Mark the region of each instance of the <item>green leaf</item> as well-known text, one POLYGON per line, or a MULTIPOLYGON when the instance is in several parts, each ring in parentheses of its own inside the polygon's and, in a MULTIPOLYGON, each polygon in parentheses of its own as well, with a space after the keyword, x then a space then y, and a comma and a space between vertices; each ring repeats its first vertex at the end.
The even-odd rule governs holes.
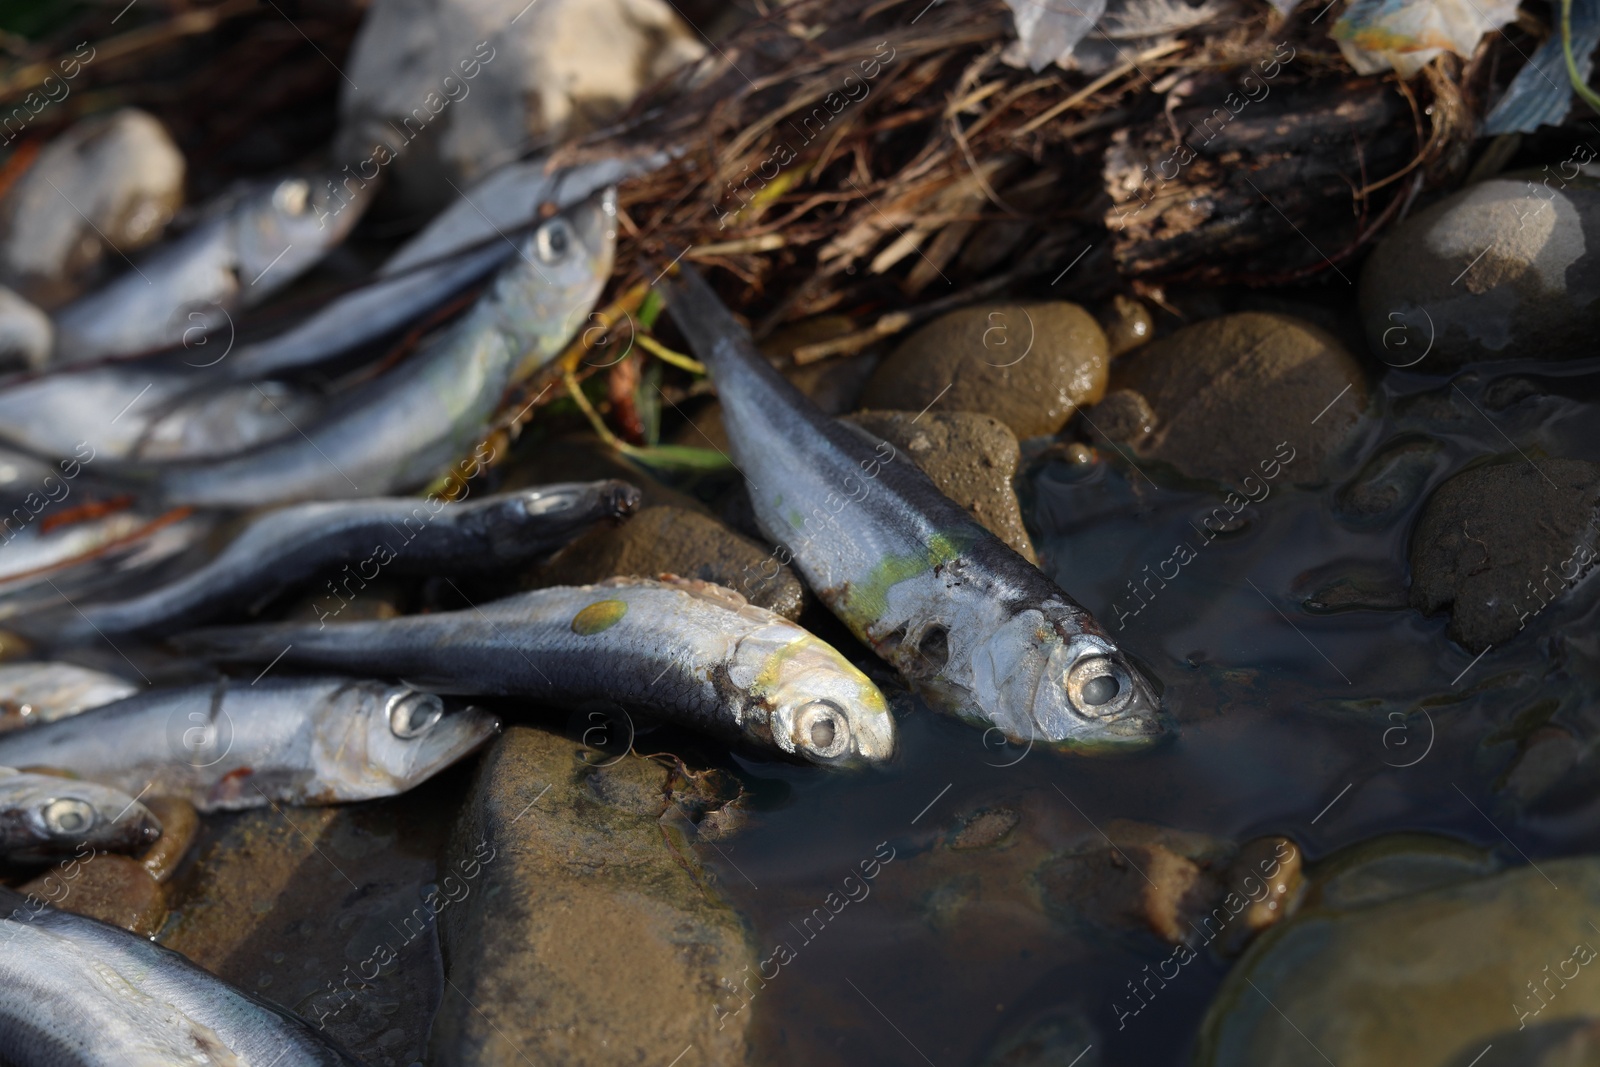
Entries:
POLYGON ((625 456, 643 466, 658 469, 711 471, 731 468, 731 461, 723 454, 713 449, 668 444, 642 448, 629 446, 621 450, 625 456))
POLYGON ((652 330, 665 304, 658 290, 652 289, 648 294, 638 313, 638 319, 641 327, 645 330, 652 330))

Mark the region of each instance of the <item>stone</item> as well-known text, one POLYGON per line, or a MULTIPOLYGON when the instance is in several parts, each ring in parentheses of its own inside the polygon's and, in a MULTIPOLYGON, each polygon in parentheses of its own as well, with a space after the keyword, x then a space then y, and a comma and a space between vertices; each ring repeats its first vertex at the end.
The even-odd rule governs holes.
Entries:
POLYGON ((1106 337, 1091 315, 1074 303, 1052 302, 1029 305, 1006 304, 977 306, 950 312, 919 328, 885 359, 868 383, 860 401, 865 408, 980 412, 1006 423, 1019 439, 1058 433, 1079 407, 1097 403, 1105 391, 1110 354, 1106 337))
POLYGON ((1148 309, 1139 300, 1117 293, 1102 311, 1099 320, 1107 339, 1110 356, 1114 359, 1150 341, 1154 335, 1154 321, 1148 309))
POLYGON ((958 850, 991 848, 1004 841, 1020 821, 1020 814, 1011 808, 995 807, 974 812, 963 818, 959 826, 950 836, 949 847, 958 850))
POLYGON ((735 590, 750 602, 791 619, 797 619, 809 598, 796 573, 772 559, 772 550, 732 530, 714 518, 681 507, 658 506, 644 508, 624 525, 591 529, 536 569, 528 579, 525 588, 594 583, 617 575, 657 578, 662 572, 712 582, 735 590))
POLYGON ((1600 905, 1600 858, 1583 857, 1553 860, 1343 910, 1305 910, 1248 951, 1223 982, 1201 1027, 1193 1062, 1199 1067, 1241 1064, 1263 1067, 1325 1061, 1344 1064, 1414 1064, 1420 1067, 1465 1067, 1493 1044, 1497 1063, 1532 1063, 1600 1016, 1600 982, 1584 969, 1595 966, 1600 939, 1590 922, 1600 905))
POLYGON ((1457 473, 1438 487, 1425 503, 1410 541, 1411 605, 1429 616, 1449 609, 1449 636, 1474 654, 1512 638, 1551 602, 1559 598, 1593 566, 1600 537, 1595 528, 1595 507, 1600 498, 1600 465, 1583 461, 1541 458, 1537 463, 1515 455, 1457 473))
POLYGON ((487 752, 447 853, 451 865, 480 861, 479 890, 441 916, 440 929, 448 985, 433 1024, 430 1064, 446 1067, 559 1063, 574 1066, 664 1061, 693 1045, 696 1064, 732 1065, 746 1062, 749 1013, 715 1014, 718 994, 757 959, 740 919, 721 900, 687 843, 670 844, 663 824, 674 812, 668 802, 672 773, 654 761, 630 756, 606 766, 591 766, 576 743, 540 730, 514 726, 487 752))
POLYGON ((28 298, 52 308, 76 295, 82 281, 103 261, 114 270, 126 269, 121 254, 129 254, 158 240, 184 200, 185 159, 159 120, 135 108, 125 108, 83 120, 49 143, 0 202, 0 277, 28 298))
POLYGON ((1308 882, 1302 907, 1306 910, 1346 911, 1483 878, 1501 869, 1490 852, 1445 836, 1420 833, 1386 834, 1341 850, 1318 864, 1308 882))
MULTIPOLYGON (((1113 385, 1140 393, 1155 416, 1154 432, 1112 440, 1133 445, 1141 456, 1170 465, 1187 477, 1210 480, 1250 490, 1245 480, 1272 479, 1268 472, 1282 463, 1289 482, 1306 485, 1321 480, 1326 462, 1346 439, 1367 405, 1367 387, 1359 362, 1331 335, 1304 320, 1273 313, 1243 312, 1197 322, 1118 361, 1113 385)), ((1121 410, 1107 421, 1130 430, 1147 427, 1141 412, 1124 399, 1121 410)), ((1101 423, 1094 409, 1086 415, 1092 426, 1101 423)))
POLYGON ((36 897, 64 910, 96 919, 146 937, 152 937, 160 930, 168 914, 168 902, 163 888, 139 861, 128 856, 106 853, 94 853, 81 860, 69 860, 19 887, 18 892, 36 897))
POLYGON ((1037 564, 1037 556, 1021 515, 1021 508, 1014 485, 1021 458, 1018 440, 1005 424, 991 416, 970 412, 930 412, 920 415, 906 411, 862 411, 845 418, 905 452, 944 494, 969 511, 976 520, 1032 563, 1037 564))
POLYGON ((197 811, 189 801, 177 797, 156 796, 147 798, 144 803, 162 826, 161 837, 139 857, 139 862, 156 882, 167 882, 182 863, 200 831, 200 819, 197 811))
POLYGON ((661 0, 477 0, 377 0, 367 12, 348 59, 334 156, 367 179, 385 171, 401 208, 415 211, 442 206, 458 187, 521 155, 530 143, 550 142, 605 126, 646 87, 707 53, 697 34, 661 0))
POLYGON ((1434 474, 1440 470, 1447 458, 1442 444, 1430 438, 1409 436, 1390 443, 1368 461, 1357 475, 1339 491, 1336 500, 1339 514, 1357 523, 1377 525, 1382 524, 1410 509, 1434 474))
POLYGON ((1384 363, 1421 372, 1443 372, 1465 363, 1484 360, 1577 358, 1590 356, 1600 319, 1600 258, 1588 254, 1589 243, 1600 240, 1600 183, 1585 179, 1565 181, 1547 173, 1500 177, 1475 183, 1418 213, 1394 229, 1375 248, 1362 271, 1359 287, 1360 315, 1372 350, 1384 363))

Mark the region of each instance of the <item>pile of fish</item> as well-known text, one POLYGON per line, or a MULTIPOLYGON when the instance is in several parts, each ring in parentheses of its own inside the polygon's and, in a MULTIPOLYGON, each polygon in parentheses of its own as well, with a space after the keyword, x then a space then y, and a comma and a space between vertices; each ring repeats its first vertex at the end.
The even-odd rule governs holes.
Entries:
MULTIPOLYGON (((270 804, 322 805, 394 796, 434 776, 491 740, 508 708, 618 706, 768 757, 834 767, 882 764, 896 755, 895 721, 883 691, 845 654, 796 624, 705 581, 631 577, 482 598, 597 524, 623 522, 639 507, 639 489, 615 480, 476 494, 496 454, 495 425, 510 390, 557 358, 588 319, 610 278, 617 226, 614 183, 662 163, 647 155, 557 170, 541 157, 508 164, 468 190, 360 286, 271 337, 236 345, 234 316, 306 270, 352 231, 372 193, 337 196, 334 177, 301 173, 230 193, 121 276, 55 310, 47 365, 0 383, 0 624, 37 658, 0 666, 0 852, 9 865, 149 847, 163 828, 142 797, 178 797, 203 813, 270 804), (423 578, 465 606, 395 617, 343 617, 372 581, 423 578), (179 685, 151 683, 139 664, 157 662, 179 685), (80 664, 127 665, 126 677, 80 664)), ((932 703, 1010 740, 1085 749, 1150 744, 1168 729, 1156 691, 1082 607, 951 500, 893 446, 823 414, 758 356, 749 336, 700 277, 686 268, 664 271, 657 292, 718 388, 733 455, 777 564, 793 564, 828 611, 932 703)), ((6 893, 0 956, 0 1060, 9 1063, 349 1063, 318 1033, 131 934, 6 893)))

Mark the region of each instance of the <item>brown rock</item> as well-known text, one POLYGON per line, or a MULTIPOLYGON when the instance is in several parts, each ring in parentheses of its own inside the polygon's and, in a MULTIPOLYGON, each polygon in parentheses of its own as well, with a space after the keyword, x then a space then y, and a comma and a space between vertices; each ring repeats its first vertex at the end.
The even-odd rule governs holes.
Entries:
POLYGON ((987 848, 1000 843, 1018 824, 1021 816, 1014 809, 998 807, 974 812, 963 819, 960 826, 950 838, 950 848, 958 850, 987 848))
POLYGON ((1073 303, 1055 302, 1032 305, 996 305, 967 308, 946 314, 917 330, 884 361, 867 385, 861 401, 867 408, 982 412, 1005 422, 1019 438, 1057 433, 1079 406, 1098 402, 1105 389, 1109 352, 1106 338, 1092 316, 1073 303))
POLYGON ((199 816, 193 805, 182 798, 158 796, 146 799, 145 804, 162 826, 162 835, 138 860, 156 882, 166 882, 182 862, 200 830, 199 816))
POLYGON ((1154 322, 1147 308, 1137 300, 1117 293, 1100 315, 1100 322, 1106 334, 1110 355, 1114 359, 1150 341, 1154 332, 1154 322))
POLYGON ((591 583, 615 576, 657 577, 664 572, 712 582, 734 589, 754 604, 795 620, 804 607, 806 593, 797 576, 786 566, 771 578, 772 550, 736 532, 709 516, 677 507, 659 506, 645 508, 625 525, 592 529, 538 568, 528 582, 528 588, 591 583))
POLYGON ((1013 481, 1021 461, 1018 441, 1005 424, 991 416, 968 412, 931 412, 921 415, 899 411, 863 411, 845 418, 903 450, 930 478, 944 494, 967 509, 982 524, 1031 562, 1038 563, 1035 551, 1024 524, 1013 481))
POLYGON ((69 860, 20 887, 18 892, 38 898, 64 910, 96 919, 146 937, 154 936, 167 917, 168 907, 164 889, 138 861, 126 856, 97 852, 85 860, 69 860))

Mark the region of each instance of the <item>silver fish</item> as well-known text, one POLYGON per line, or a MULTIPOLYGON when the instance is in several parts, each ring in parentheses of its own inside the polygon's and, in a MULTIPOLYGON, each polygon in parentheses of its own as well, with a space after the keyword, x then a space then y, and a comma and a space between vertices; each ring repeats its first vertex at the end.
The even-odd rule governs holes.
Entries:
POLYGON ((220 507, 253 507, 297 501, 383 495, 419 487, 480 445, 503 395, 518 373, 555 359, 597 300, 610 274, 615 240, 615 198, 610 189, 545 223, 522 242, 520 257, 507 265, 471 310, 411 357, 378 379, 343 394, 322 419, 293 435, 219 460, 185 460, 153 465, 98 463, 95 474, 148 488, 170 503, 220 507))
POLYGON ((345 204, 327 175, 313 174, 257 184, 226 195, 206 211, 206 217, 181 236, 164 243, 105 286, 74 301, 56 313, 55 363, 68 364, 154 350, 191 342, 226 325, 231 311, 257 303, 293 280, 344 239, 371 200, 375 186, 350 191, 353 203, 345 204))
POLYGON ((42 901, 0 888, 0 1060, 17 1067, 357 1067, 359 1062, 333 1045, 305 1022, 231 987, 173 951, 99 921, 49 907, 42 901))
POLYGON ((21 662, 0 665, 0 731, 16 729, 71 716, 87 709, 122 699, 135 693, 138 687, 117 676, 65 662, 21 662))
POLYGON ((478 748, 499 730, 495 717, 472 707, 449 712, 439 696, 404 686, 336 678, 288 679, 265 677, 253 683, 227 681, 144 693, 64 719, 0 736, 0 765, 62 769, 86 779, 130 792, 183 797, 201 811, 242 809, 272 803, 325 804, 392 796, 414 787, 478 748))
POLYGON ((161 825, 154 815, 134 798, 117 789, 91 782, 0 767, 0 854, 11 860, 34 859, 70 854, 84 847, 102 851, 130 852, 153 843, 161 835, 161 825))
POLYGON ((700 277, 686 267, 668 289, 668 305, 675 321, 714 376, 735 464, 746 476, 756 519, 766 536, 781 547, 778 562, 792 561, 819 597, 859 638, 944 706, 1021 742, 1037 739, 1082 746, 1148 744, 1166 730, 1157 696, 1090 613, 938 490, 910 460, 870 434, 826 416, 757 354, 750 338, 700 277))
POLYGON ((340 606, 379 574, 469 574, 512 570, 556 549, 599 521, 626 517, 638 507, 639 490, 618 480, 550 485, 450 503, 440 498, 387 498, 294 505, 253 519, 219 554, 195 570, 128 599, 106 603, 75 602, 72 606, 19 619, 12 628, 56 645, 132 633, 155 634, 193 627, 232 611, 236 613, 321 574, 329 574, 330 601, 340 606))
POLYGON ((887 761, 894 749, 895 727, 882 692, 836 650, 787 619, 751 605, 730 590, 700 581, 617 578, 591 586, 548 588, 501 599, 471 610, 327 626, 269 625, 199 630, 178 640, 182 647, 230 661, 262 661, 282 653, 283 662, 398 677, 441 691, 524 696, 560 704, 592 702, 632 706, 681 725, 827 764, 887 761))

